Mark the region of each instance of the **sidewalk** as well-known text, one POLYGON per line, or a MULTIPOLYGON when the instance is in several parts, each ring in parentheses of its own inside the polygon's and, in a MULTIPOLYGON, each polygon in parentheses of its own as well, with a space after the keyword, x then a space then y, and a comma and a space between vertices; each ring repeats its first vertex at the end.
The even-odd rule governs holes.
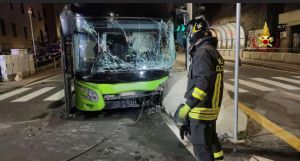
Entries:
POLYGON ((0 82, 0 94, 14 89, 19 88, 21 87, 37 81, 53 76, 58 74, 62 72, 62 69, 60 68, 56 68, 58 69, 51 69, 41 72, 38 73, 29 77, 22 79, 24 80, 18 81, 0 82))
POLYGON ((185 58, 185 53, 177 53, 175 62, 173 66, 175 72, 176 71, 181 71, 186 70, 185 63, 186 63, 185 58))

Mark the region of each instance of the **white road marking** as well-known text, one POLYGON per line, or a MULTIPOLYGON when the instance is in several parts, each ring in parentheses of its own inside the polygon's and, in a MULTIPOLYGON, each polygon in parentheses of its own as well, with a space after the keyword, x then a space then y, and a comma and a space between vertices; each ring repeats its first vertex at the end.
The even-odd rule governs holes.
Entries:
MULTIPOLYGON (((264 86, 259 84, 247 81, 240 79, 239 78, 239 83, 246 86, 257 89, 257 90, 264 91, 274 91, 275 89, 267 87, 264 86)), ((234 79, 229 79, 230 81, 234 81, 234 79)))
POLYGON ((224 70, 224 73, 231 73, 233 71, 228 70, 224 70))
POLYGON ((46 101, 56 101, 62 99, 64 96, 64 90, 65 89, 61 90, 58 92, 43 100, 46 101))
POLYGON ((56 87, 45 87, 43 88, 38 90, 34 92, 22 97, 12 101, 10 102, 25 102, 30 100, 38 96, 42 95, 42 94, 47 92, 55 88, 56 87))
POLYGON ((281 93, 284 97, 292 99, 296 101, 299 101, 300 99, 300 95, 297 95, 293 93, 283 90, 278 91, 280 92, 280 95, 281 93))
POLYGON ((300 80, 297 80, 283 77, 272 77, 272 78, 285 81, 293 83, 300 84, 300 80))
MULTIPOLYGON (((43 100, 44 101, 56 101, 62 99, 65 95, 64 89, 62 89, 62 90, 58 92, 43 100)), ((71 87, 71 92, 75 91, 74 90, 74 86, 71 87)))
POLYGON ((282 88, 290 90, 299 90, 300 88, 299 88, 295 86, 290 85, 282 83, 267 79, 261 78, 251 78, 251 79, 265 83, 269 84, 282 88))
MULTIPOLYGON (((226 89, 230 91, 234 92, 234 86, 225 82, 224 83, 225 90, 226 89)), ((240 88, 239 87, 239 92, 241 93, 245 93, 250 91, 240 88)))
POLYGON ((300 79, 300 76, 294 76, 292 77, 300 79))
POLYGON ((28 90, 32 88, 19 88, 21 89, 17 89, 13 91, 0 95, 0 100, 4 100, 5 99, 13 96, 19 94, 28 90))

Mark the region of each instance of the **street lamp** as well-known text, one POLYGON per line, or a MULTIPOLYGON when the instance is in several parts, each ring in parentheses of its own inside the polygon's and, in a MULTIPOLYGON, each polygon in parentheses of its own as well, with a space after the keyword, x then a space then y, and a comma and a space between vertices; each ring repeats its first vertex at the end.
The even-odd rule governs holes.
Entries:
POLYGON ((28 11, 30 22, 31 28, 32 38, 33 48, 34 56, 36 59, 36 49, 34 35, 33 31, 32 18, 31 19, 32 11, 32 7, 28 7, 27 11, 28 11))

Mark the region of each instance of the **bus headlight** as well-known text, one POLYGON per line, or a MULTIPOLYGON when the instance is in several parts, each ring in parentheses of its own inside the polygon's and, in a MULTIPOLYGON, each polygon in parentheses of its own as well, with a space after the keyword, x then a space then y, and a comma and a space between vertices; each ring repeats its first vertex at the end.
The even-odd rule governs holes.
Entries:
POLYGON ((94 90, 88 89, 87 92, 88 99, 94 102, 98 102, 98 96, 96 92, 94 90))

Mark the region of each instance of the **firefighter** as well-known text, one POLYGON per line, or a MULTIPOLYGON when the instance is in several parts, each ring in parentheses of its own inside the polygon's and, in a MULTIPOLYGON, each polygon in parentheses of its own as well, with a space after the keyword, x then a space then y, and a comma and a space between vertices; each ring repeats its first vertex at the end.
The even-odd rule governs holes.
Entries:
POLYGON ((175 114, 175 120, 179 125, 181 138, 184 139, 184 135, 190 134, 194 152, 197 161, 224 161, 223 154, 216 131, 216 122, 220 109, 222 100, 223 88, 223 79, 224 61, 222 57, 216 49, 217 45, 217 39, 213 37, 209 29, 208 23, 203 15, 191 20, 188 24, 188 35, 190 40, 191 46, 189 49, 189 53, 191 58, 191 64, 189 68, 187 90, 185 94, 186 102, 180 105, 179 106, 175 114))

